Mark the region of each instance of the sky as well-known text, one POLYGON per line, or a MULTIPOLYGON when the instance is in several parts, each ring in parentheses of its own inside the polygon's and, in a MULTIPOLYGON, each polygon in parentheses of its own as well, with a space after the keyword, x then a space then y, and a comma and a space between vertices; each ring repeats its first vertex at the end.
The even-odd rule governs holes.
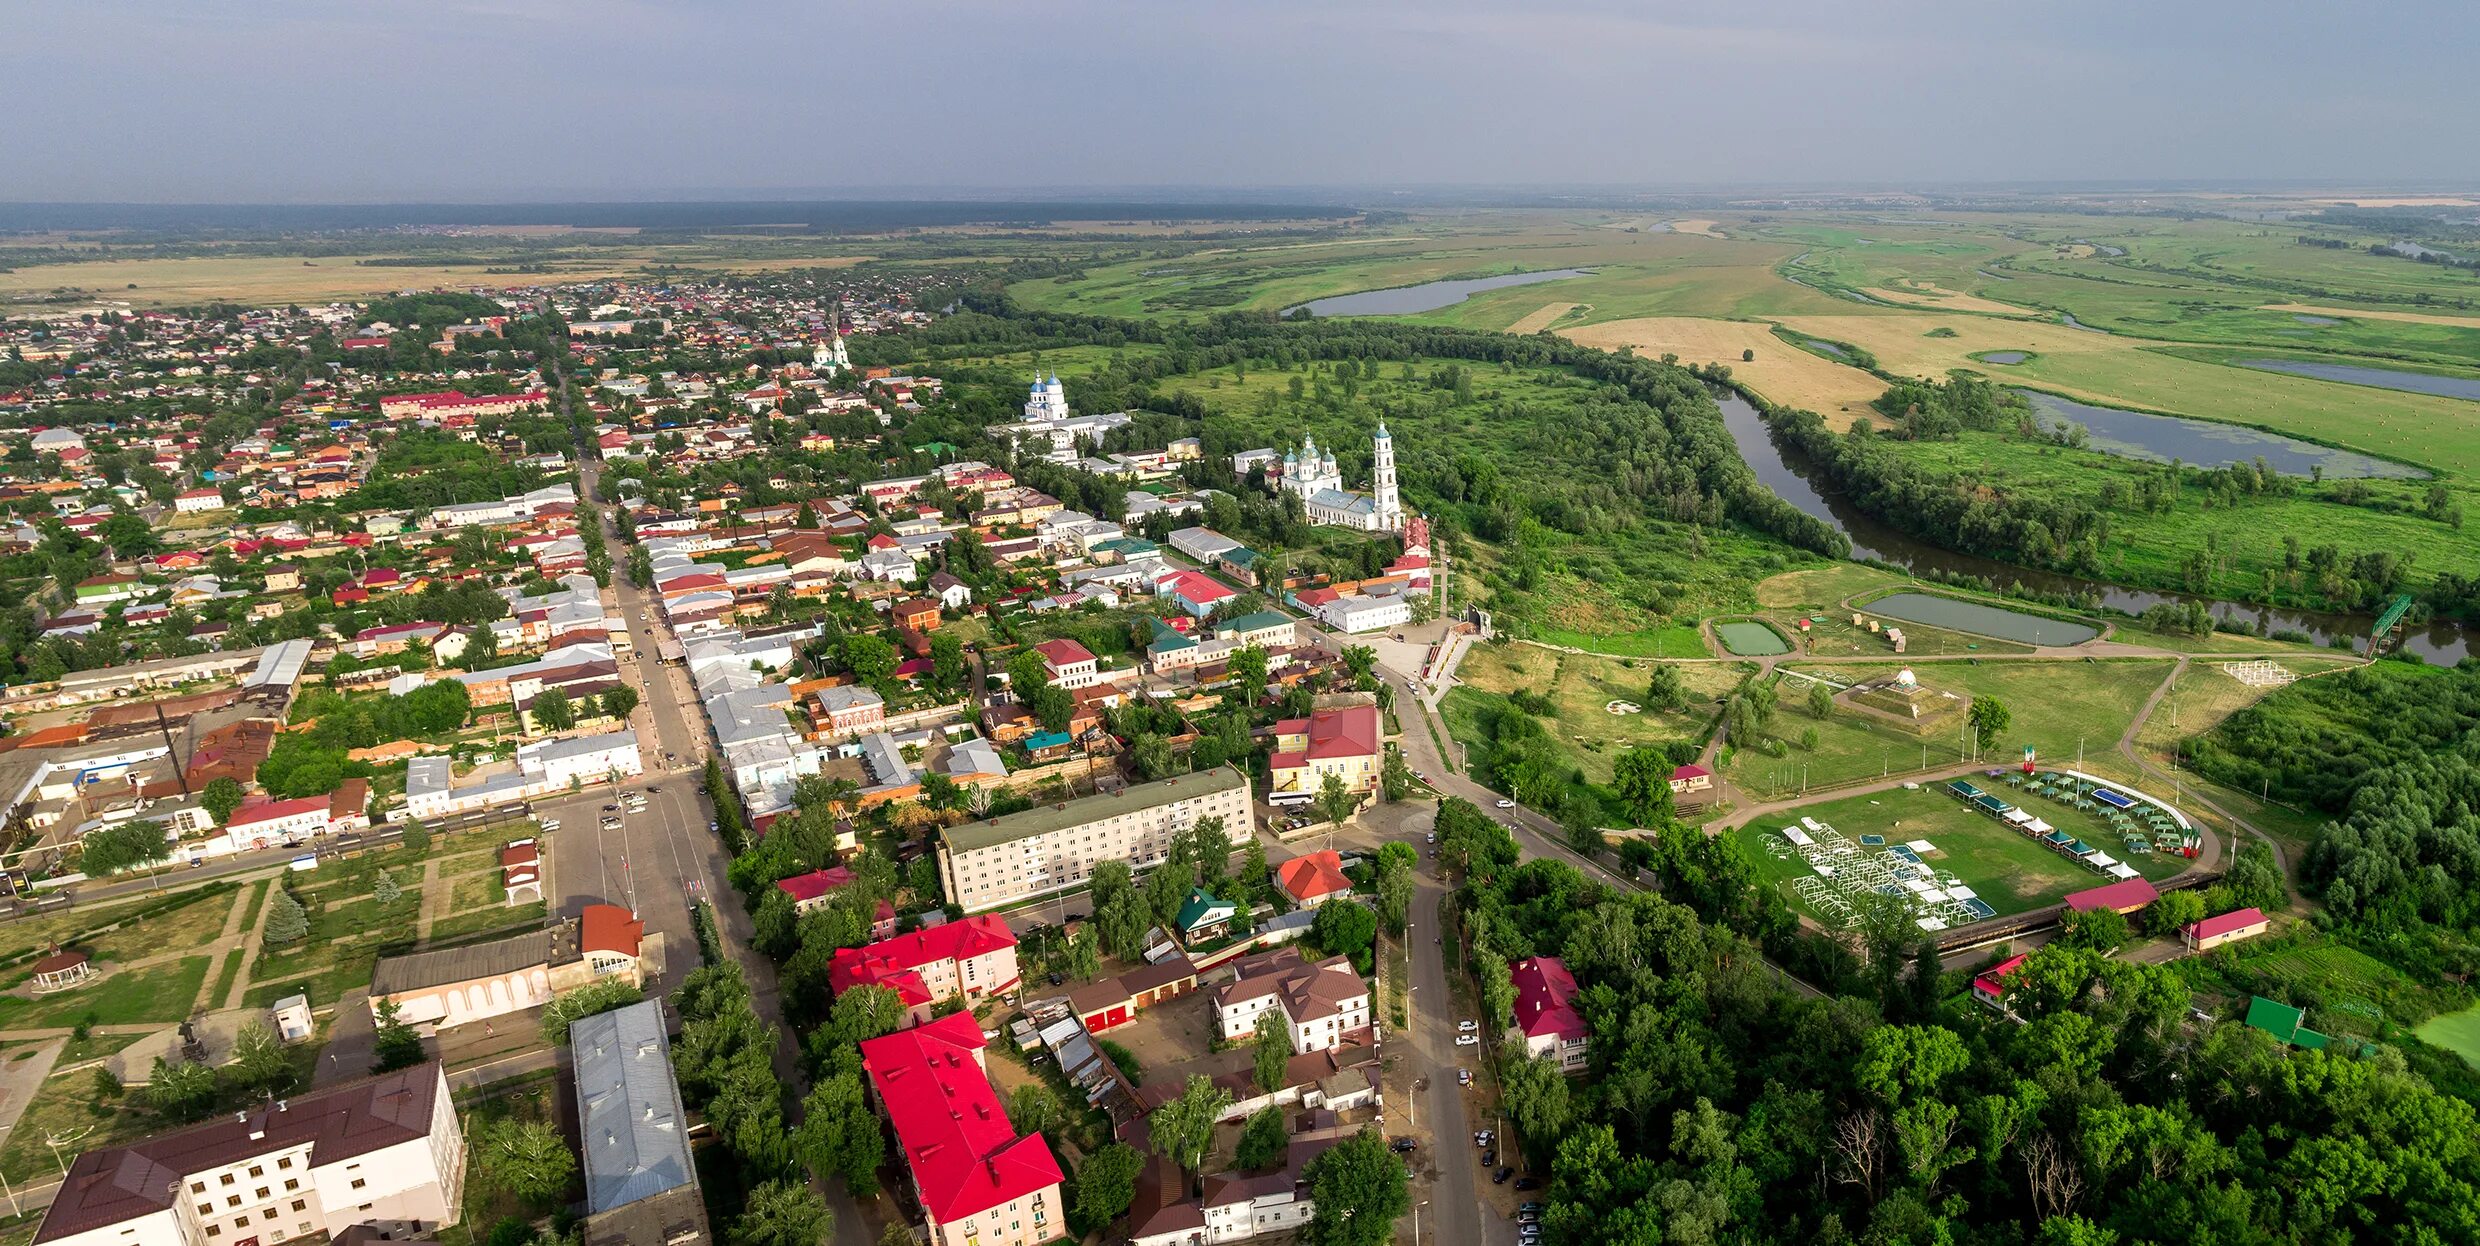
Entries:
POLYGON ((1083 0, 435 0, 414 4, 287 0, 80 0, 11 6, 0 51, 0 200, 309 203, 1052 193, 1143 188, 1631 187, 1871 187, 2033 182, 2195 184, 2272 180, 2401 189, 2472 185, 2468 122, 2480 114, 2479 29, 2464 3, 2393 0, 2379 21, 2298 0, 1701 0, 1083 0))

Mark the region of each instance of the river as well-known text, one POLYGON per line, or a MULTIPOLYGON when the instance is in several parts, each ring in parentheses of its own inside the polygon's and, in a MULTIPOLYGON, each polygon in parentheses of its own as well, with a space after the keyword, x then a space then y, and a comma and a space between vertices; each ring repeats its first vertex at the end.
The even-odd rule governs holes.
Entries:
POLYGON ((1410 286, 1358 292, 1322 298, 1284 309, 1286 315, 1305 308, 1311 316, 1415 314, 1448 307, 1482 291, 1547 282, 1591 274, 1591 270, 1569 268, 1466 279, 1439 280, 1410 286))
MULTIPOLYGON (((1917 573, 1959 573, 2044 594, 2069 594, 2097 598, 2104 606, 2133 615, 2160 604, 2196 600, 2185 595, 2144 590, 2027 568, 1932 546, 1877 522, 1837 495, 1824 494, 1777 446, 1758 411, 1734 392, 1715 395, 1741 455, 1763 483, 1799 509, 1836 527, 1851 539, 1853 557, 1900 566, 1917 573)), ((2216 618, 2251 620, 2261 633, 2296 628, 2324 645, 2339 635, 2364 642, 2372 622, 2371 618, 2267 607, 2246 603, 2205 599, 2216 618)), ((2470 654, 2470 639, 2462 625, 2440 619, 2421 629, 2405 629, 2401 647, 2432 663, 2450 666, 2470 654)))

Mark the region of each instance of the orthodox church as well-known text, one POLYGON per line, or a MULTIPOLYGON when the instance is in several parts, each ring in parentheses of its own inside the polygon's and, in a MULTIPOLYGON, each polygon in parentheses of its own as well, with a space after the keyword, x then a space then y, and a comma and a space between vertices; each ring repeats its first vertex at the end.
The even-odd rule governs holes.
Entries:
POLYGON ((811 365, 812 372, 821 376, 833 375, 851 368, 845 339, 839 327, 834 334, 831 343, 819 343, 814 347, 811 365))
POLYGON ((1030 387, 1028 399, 1023 407, 1024 423, 1044 423, 1069 419, 1071 413, 1065 395, 1064 386, 1054 372, 1045 379, 1037 377, 1030 387))
POLYGON ((1278 483, 1279 490, 1300 496, 1311 524, 1343 527, 1361 531, 1401 531, 1405 523, 1399 500, 1391 436, 1382 421, 1373 437, 1373 490, 1370 495, 1347 491, 1331 451, 1322 452, 1309 436, 1300 449, 1285 454, 1278 483))

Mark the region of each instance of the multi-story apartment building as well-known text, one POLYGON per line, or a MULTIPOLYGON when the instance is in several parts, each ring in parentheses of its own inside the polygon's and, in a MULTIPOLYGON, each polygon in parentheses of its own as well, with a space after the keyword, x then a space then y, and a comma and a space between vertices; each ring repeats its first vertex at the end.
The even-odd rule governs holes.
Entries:
POLYGON ((1305 802, 1316 799, 1328 775, 1335 775, 1356 799, 1366 799, 1377 791, 1381 775, 1383 727, 1379 709, 1373 704, 1314 711, 1308 718, 1279 720, 1274 726, 1274 751, 1269 755, 1270 803, 1305 802))
POLYGON ((985 1068, 981 1024, 967 1011, 859 1044, 874 1096, 893 1127, 925 1218, 929 1246, 1034 1246, 1064 1235, 1065 1211, 1059 1188, 1064 1177, 1041 1134, 1018 1135, 985 1068))
POLYGON ((1254 828, 1249 780, 1239 769, 1225 766, 1005 815, 996 819, 950 827, 941 832, 940 865, 948 897, 967 911, 985 911, 1085 884, 1098 861, 1121 860, 1140 871, 1167 859, 1174 834, 1204 817, 1220 817, 1236 843, 1245 839, 1254 828))
POLYGON ((125 1145, 84 1152, 72 1164, 33 1241, 39 1246, 266 1246, 316 1235, 334 1239, 359 1226, 378 1236, 425 1237, 459 1217, 466 1147, 441 1062, 432 1062, 288 1099, 125 1145))
POLYGON ((862 947, 839 949, 830 964, 830 987, 837 994, 861 984, 893 988, 908 1006, 928 1005, 959 997, 970 1003, 1014 988, 1020 980, 1016 953, 1017 939, 1004 921, 993 915, 977 915, 876 942, 862 947))

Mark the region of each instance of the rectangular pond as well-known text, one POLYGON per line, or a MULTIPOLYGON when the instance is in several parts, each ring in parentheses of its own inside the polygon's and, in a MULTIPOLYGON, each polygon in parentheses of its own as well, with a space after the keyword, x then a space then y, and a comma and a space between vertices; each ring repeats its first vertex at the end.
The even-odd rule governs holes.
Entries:
POLYGON ((1715 624, 1714 629, 1726 650, 1737 656, 1765 656, 1789 653, 1789 646, 1775 630, 1765 624, 1741 621, 1715 624))
POLYGON ((1863 613, 1874 613, 1905 621, 2042 646, 2063 646, 2083 643, 2101 634, 2090 625, 1924 593, 1904 592, 1875 600, 1860 608, 1863 613))

